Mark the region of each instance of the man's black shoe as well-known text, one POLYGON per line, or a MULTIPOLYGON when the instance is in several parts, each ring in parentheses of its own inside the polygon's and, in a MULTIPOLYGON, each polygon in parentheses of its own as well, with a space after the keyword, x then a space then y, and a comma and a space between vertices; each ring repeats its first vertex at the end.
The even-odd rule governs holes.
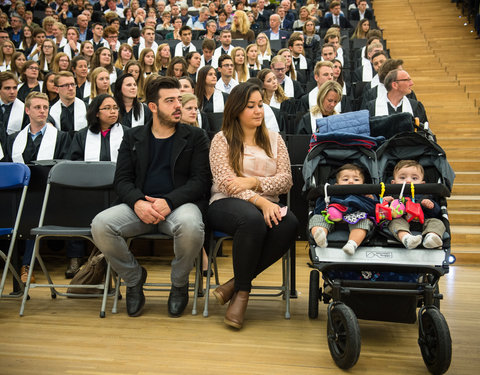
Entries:
POLYGON ((135 317, 140 316, 145 303, 145 297, 143 291, 143 284, 145 283, 147 276, 147 272, 145 268, 141 267, 142 276, 140 280, 135 286, 126 288, 126 302, 127 312, 130 317, 135 317))
POLYGON ((188 288, 189 286, 188 283, 182 287, 176 287, 172 285, 168 300, 168 312, 170 316, 175 317, 179 317, 183 312, 188 303, 188 288))

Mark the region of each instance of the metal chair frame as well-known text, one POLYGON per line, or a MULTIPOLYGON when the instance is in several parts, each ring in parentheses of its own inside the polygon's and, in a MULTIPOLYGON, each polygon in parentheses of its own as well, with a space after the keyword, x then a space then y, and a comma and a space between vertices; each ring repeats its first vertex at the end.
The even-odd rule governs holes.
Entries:
MULTIPOLYGON (((220 285, 218 274, 218 268, 216 260, 218 252, 221 248, 224 241, 234 239, 232 237, 222 233, 211 231, 210 236, 210 242, 208 258, 207 278, 206 283, 204 309, 203 316, 208 317, 209 296, 211 287, 216 287, 220 285), (211 268, 213 262, 215 277, 215 284, 211 285, 211 268), (215 233, 219 234, 219 238, 215 239, 215 233)), ((285 319, 290 319, 290 275, 291 249, 289 249, 282 258, 282 284, 279 286, 252 286, 252 289, 265 290, 277 290, 277 293, 250 293, 250 297, 277 297, 281 296, 285 301, 285 319)))
POLYGON ((107 260, 107 268, 105 280, 104 284, 88 285, 55 284, 52 280, 39 251, 39 246, 42 239, 47 237, 80 238, 87 240, 93 243, 90 227, 73 227, 50 225, 44 225, 44 221, 50 196, 51 185, 57 185, 69 188, 79 188, 93 191, 100 190, 104 191, 113 188, 113 183, 115 171, 115 163, 111 162, 83 162, 63 161, 53 166, 49 173, 39 221, 38 227, 31 230, 31 234, 36 236, 28 277, 20 310, 20 316, 23 316, 29 290, 32 288, 41 287, 50 288, 52 298, 56 298, 56 295, 81 298, 102 297, 102 303, 100 313, 101 318, 105 317, 105 312, 107 296, 113 296, 113 292, 109 295, 109 289, 111 269, 107 260), (35 261, 37 259, 48 282, 47 284, 31 283, 30 279, 34 268, 35 261), (84 294, 76 293, 60 292, 55 288, 90 288, 103 289, 103 293, 99 294, 84 294))
MULTIPOLYGON (((195 284, 189 284, 189 290, 194 290, 194 297, 192 311, 192 315, 197 315, 197 302, 199 294, 203 292, 202 279, 201 265, 202 257, 202 250, 200 250, 196 260, 196 265, 195 284)), ((131 242, 136 239, 155 240, 172 240, 173 238, 168 235, 160 233, 154 233, 152 234, 145 234, 131 237, 126 240, 128 249, 130 248, 131 242)), ((172 284, 170 283, 145 283, 143 289, 145 291, 170 291, 172 284)), ((120 276, 117 274, 115 286, 115 292, 112 313, 116 314, 118 311, 117 307, 118 305, 119 293, 120 287, 125 285, 121 280, 120 276)))
POLYGON ((15 246, 18 230, 22 215, 30 178, 30 170, 25 164, 17 163, 0 163, 0 190, 17 191, 21 190, 22 191, 14 222, 14 226, 11 228, 1 228, 3 233, 2 236, 7 236, 10 238, 10 242, 7 254, 0 250, 0 256, 5 262, 5 264, 0 285, 0 298, 17 298, 22 296, 24 291, 24 286, 17 272, 11 263, 12 256, 15 246), (23 293, 12 295, 8 294, 4 296, 3 291, 5 286, 8 270, 10 270, 13 276, 17 281, 23 293))

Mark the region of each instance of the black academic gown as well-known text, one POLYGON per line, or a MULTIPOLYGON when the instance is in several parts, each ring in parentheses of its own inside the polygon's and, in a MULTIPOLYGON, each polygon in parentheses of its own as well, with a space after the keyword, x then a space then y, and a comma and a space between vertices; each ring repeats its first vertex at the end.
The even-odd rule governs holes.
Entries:
MULTIPOLYGON (((76 132, 71 143, 69 153, 69 159, 74 161, 78 160, 83 161, 85 160, 85 150, 88 128, 84 128, 77 132, 76 132)), ((110 148, 110 131, 105 137, 101 137, 100 161, 111 161, 110 148)), ((124 126, 122 126, 125 134, 128 128, 124 126)))
MULTIPOLYGON (((69 134, 65 132, 59 131, 57 135, 55 150, 54 155, 54 159, 67 159, 68 157, 71 142, 69 134)), ((27 136, 27 143, 24 151, 22 155, 25 164, 29 163, 37 159, 38 152, 40 148, 40 143, 36 148, 30 136, 27 136)), ((8 136, 7 141, 7 145, 8 161, 12 161, 12 155, 13 145, 16 138, 19 133, 19 131, 8 136)))
MULTIPOLYGON (((407 98, 410 102, 412 109, 414 117, 418 117, 421 123, 428 122, 425 109, 422 103, 418 101, 411 99, 407 98)), ((367 108, 370 113, 370 117, 375 116, 375 99, 367 103, 367 108)), ((401 106, 396 110, 387 102, 388 113, 390 115, 403 112, 401 106)))
MULTIPOLYGON (((132 128, 133 110, 132 108, 128 113, 121 111, 120 114, 119 123, 128 128, 132 128)), ((149 123, 152 119, 152 113, 146 104, 142 103, 139 103, 143 106, 144 110, 144 124, 149 123)))

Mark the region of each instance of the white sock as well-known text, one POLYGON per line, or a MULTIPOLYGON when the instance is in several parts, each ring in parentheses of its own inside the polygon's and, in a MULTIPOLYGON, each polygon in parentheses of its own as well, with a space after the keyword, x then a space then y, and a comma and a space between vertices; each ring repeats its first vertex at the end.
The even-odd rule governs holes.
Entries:
POLYGON ((408 249, 414 249, 418 247, 418 246, 422 241, 422 237, 423 236, 419 235, 414 236, 408 233, 408 234, 405 235, 402 240, 403 245, 408 249))
POLYGON ((442 246, 443 242, 439 235, 435 233, 427 233, 423 241, 423 246, 428 249, 436 248, 442 246))
POLYGON ((313 236, 316 243, 320 248, 326 248, 328 245, 326 234, 322 228, 318 228, 313 236))
POLYGON ((354 255, 358 245, 354 240, 348 240, 348 242, 344 245, 343 250, 346 254, 350 255, 354 255))

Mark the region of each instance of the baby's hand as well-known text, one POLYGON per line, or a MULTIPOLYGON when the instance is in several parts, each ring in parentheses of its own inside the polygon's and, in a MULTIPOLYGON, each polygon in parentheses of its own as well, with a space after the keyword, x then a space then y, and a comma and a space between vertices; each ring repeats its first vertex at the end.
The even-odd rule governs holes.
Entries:
POLYGON ((391 196, 386 196, 382 198, 384 199, 383 200, 389 203, 393 201, 394 198, 391 196))
POLYGON ((421 205, 428 209, 432 209, 434 208, 434 204, 431 200, 427 199, 423 199, 421 202, 421 205))

